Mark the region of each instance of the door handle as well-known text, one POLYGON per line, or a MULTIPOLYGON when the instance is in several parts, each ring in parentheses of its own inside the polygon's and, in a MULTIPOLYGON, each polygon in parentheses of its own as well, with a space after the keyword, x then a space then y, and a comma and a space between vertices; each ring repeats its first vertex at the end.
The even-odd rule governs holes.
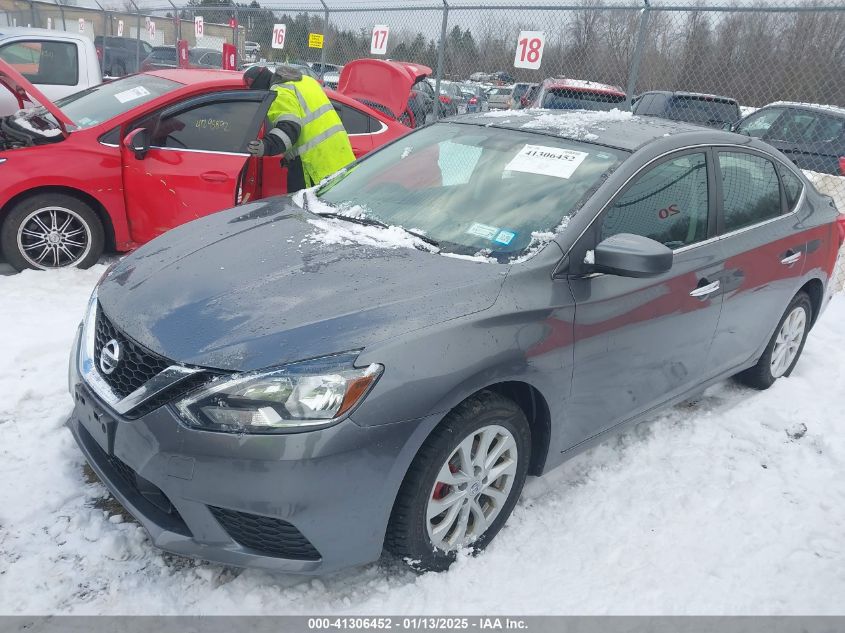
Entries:
POLYGON ((215 171, 209 171, 201 174, 201 178, 206 181, 211 182, 225 182, 229 180, 229 176, 223 172, 215 171))
POLYGON ((718 280, 703 286, 699 286, 690 291, 689 295, 693 297, 705 297, 719 290, 720 286, 720 282, 718 280))
POLYGON ((780 260, 781 264, 789 266, 797 262, 801 259, 802 255, 801 251, 797 252, 787 251, 786 256, 780 260))

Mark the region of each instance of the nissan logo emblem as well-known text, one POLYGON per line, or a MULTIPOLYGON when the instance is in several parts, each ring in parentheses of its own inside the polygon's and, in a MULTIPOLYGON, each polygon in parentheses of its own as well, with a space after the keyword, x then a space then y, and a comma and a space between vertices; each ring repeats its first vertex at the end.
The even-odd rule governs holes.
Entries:
POLYGON ((108 375, 114 372, 118 365, 121 355, 121 347, 117 340, 112 339, 103 346, 100 355, 100 367, 103 373, 108 375))

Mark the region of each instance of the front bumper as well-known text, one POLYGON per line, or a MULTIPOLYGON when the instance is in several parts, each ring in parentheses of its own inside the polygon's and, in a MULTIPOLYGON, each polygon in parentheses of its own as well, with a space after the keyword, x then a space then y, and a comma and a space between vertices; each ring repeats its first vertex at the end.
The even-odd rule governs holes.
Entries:
POLYGON ((71 378, 75 407, 67 425, 92 468, 115 497, 146 529, 154 545, 167 551, 229 565, 298 573, 323 573, 376 560, 380 555, 392 504, 411 459, 439 416, 374 427, 363 427, 348 419, 326 430, 275 436, 239 435, 193 430, 182 426, 167 405, 133 421, 119 418, 80 381, 71 378))

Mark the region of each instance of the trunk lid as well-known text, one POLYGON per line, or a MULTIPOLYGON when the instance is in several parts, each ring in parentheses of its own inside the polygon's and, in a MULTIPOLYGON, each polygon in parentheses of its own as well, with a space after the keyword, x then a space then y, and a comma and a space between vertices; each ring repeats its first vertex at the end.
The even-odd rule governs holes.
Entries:
POLYGON ((408 108, 408 101, 412 87, 420 80, 432 74, 432 69, 423 65, 406 62, 391 61, 376 59, 358 59, 345 65, 340 75, 337 91, 349 97, 369 105, 376 104, 385 107, 393 117, 398 119, 408 108))

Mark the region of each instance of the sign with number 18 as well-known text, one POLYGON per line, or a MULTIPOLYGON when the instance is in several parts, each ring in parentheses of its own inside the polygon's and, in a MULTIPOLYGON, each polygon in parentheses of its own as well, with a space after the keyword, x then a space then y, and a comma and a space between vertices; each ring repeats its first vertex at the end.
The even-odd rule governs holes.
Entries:
POLYGON ((544 32, 540 31, 522 31, 519 35, 517 43, 514 65, 515 68, 535 69, 539 69, 541 65, 542 55, 545 41, 544 32))

